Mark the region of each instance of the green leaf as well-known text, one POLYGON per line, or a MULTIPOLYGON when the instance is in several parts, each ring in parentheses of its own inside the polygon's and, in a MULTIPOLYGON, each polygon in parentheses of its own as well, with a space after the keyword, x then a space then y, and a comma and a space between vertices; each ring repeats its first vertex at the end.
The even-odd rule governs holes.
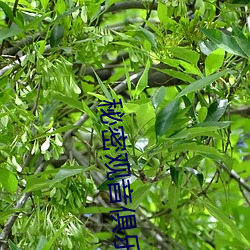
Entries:
POLYGON ((148 83, 148 73, 150 65, 150 61, 148 60, 146 64, 146 66, 143 73, 142 74, 138 82, 135 90, 134 97, 137 98, 142 91, 147 87, 148 83))
POLYGON ((8 219, 9 216, 15 213, 21 212, 25 212, 24 211, 23 207, 22 209, 18 208, 20 209, 15 209, 7 207, 5 211, 0 212, 0 222, 3 223, 4 223, 6 219, 8 219))
POLYGON ((220 49, 218 49, 209 54, 205 61, 205 72, 207 76, 210 75, 220 69, 221 66, 223 65, 225 53, 224 50, 220 49))
POLYGON ((167 24, 168 18, 167 14, 168 12, 166 4, 162 2, 159 2, 158 4, 157 11, 158 17, 161 23, 166 24, 167 24))
POLYGON ((158 47, 157 46, 155 39, 155 35, 151 32, 150 31, 139 26, 140 30, 136 32, 137 36, 139 33, 140 35, 144 41, 146 40, 150 42, 151 46, 154 48, 158 47))
POLYGON ((49 0, 42 0, 40 1, 43 8, 46 9, 49 2, 49 0))
POLYGON ((170 139, 188 139, 193 138, 195 137, 204 135, 205 136, 207 132, 214 131, 220 128, 216 127, 192 127, 187 129, 186 129, 176 134, 171 136, 170 139))
POLYGON ((110 207, 94 206, 90 206, 92 207, 82 207, 81 211, 80 209, 81 214, 98 214, 109 213, 111 209, 110 207))
POLYGON ((58 230, 54 233, 53 237, 48 241, 42 249, 43 250, 47 250, 51 249, 52 246, 54 242, 65 229, 68 225, 70 222, 63 222, 65 223, 64 226, 63 226, 58 230))
POLYGON ((220 48, 232 54, 238 55, 242 57, 246 57, 246 55, 237 42, 236 38, 232 36, 229 36, 225 34, 221 31, 216 29, 208 29, 200 28, 201 32, 202 32, 213 42, 220 48))
POLYGON ((195 176, 199 183, 202 188, 202 186, 204 181, 204 177, 202 173, 193 168, 186 167, 185 169, 193 175, 195 176))
POLYGON ((236 40, 238 44, 245 54, 249 57, 250 57, 250 43, 244 36, 244 39, 243 39, 239 37, 235 37, 236 40))
POLYGON ((0 8, 2 8, 6 16, 12 21, 14 21, 14 17, 13 13, 11 9, 7 4, 2 1, 0 1, 0 8))
POLYGON ((14 36, 16 36, 23 32, 24 30, 19 28, 18 26, 14 25, 10 28, 0 30, 0 41, 2 41, 7 38, 14 36))
MULTIPOLYGON (((123 179, 125 178, 123 177, 116 177, 115 178, 116 174, 112 174, 111 173, 110 178, 114 178, 115 179, 111 180, 106 179, 103 183, 99 185, 97 189, 102 191, 107 190, 109 190, 109 188, 108 184, 118 183, 119 182, 123 179)), ((131 178, 129 178, 131 184, 132 183, 137 179, 131 178)))
POLYGON ((37 250, 43 250, 43 248, 48 241, 47 240, 45 236, 43 235, 41 235, 37 246, 36 249, 37 250))
POLYGON ((67 104, 72 107, 83 112, 85 112, 85 109, 83 107, 82 102, 79 101, 75 99, 71 98, 67 96, 65 96, 57 92, 54 92, 53 97, 58 100, 66 104, 67 104))
POLYGON ((168 49, 175 57, 179 58, 191 63, 192 65, 196 66, 199 60, 200 54, 197 52, 189 49, 178 47, 173 47, 168 49))
POLYGON ((210 121, 219 121, 220 119, 224 114, 227 108, 228 102, 228 100, 226 99, 221 99, 223 100, 216 101, 209 106, 208 111, 207 118, 206 116, 205 122, 210 121))
POLYGON ((49 188, 51 184, 51 180, 46 179, 41 177, 38 178, 37 176, 26 177, 26 187, 24 191, 25 192, 38 191, 43 190, 49 188))
POLYGON ((72 8, 73 9, 70 9, 66 11, 57 17, 55 21, 54 20, 53 25, 54 23, 58 23, 59 21, 63 19, 69 15, 70 15, 75 12, 79 10, 79 9, 83 7, 83 5, 81 4, 77 6, 72 8))
POLYGON ((141 203, 142 201, 146 196, 150 190, 151 186, 152 185, 148 185, 142 184, 142 186, 141 186, 136 190, 132 193, 132 203, 130 203, 124 207, 126 207, 126 208, 135 210, 141 203))
POLYGON ((203 88, 217 80, 224 75, 232 71, 228 70, 224 70, 220 72, 219 72, 201 79, 194 82, 189 85, 182 91, 177 95, 177 98, 187 94, 190 93, 197 91, 203 88))
POLYGON ((64 27, 60 24, 59 24, 55 26, 54 27, 51 32, 50 41, 50 43, 51 47, 55 47, 60 43, 63 38, 64 32, 64 27))
POLYGON ((184 68, 184 72, 187 73, 197 75, 201 77, 203 77, 203 75, 197 66, 193 66, 193 65, 187 62, 179 60, 179 65, 183 67, 184 68))
POLYGON ((153 106, 156 112, 158 108, 163 101, 166 93, 166 87, 162 86, 159 88, 158 88, 154 95, 153 95, 151 99, 153 106))
POLYGON ((112 96, 106 87, 103 83, 102 81, 96 73, 94 70, 94 72, 98 82, 100 85, 107 99, 112 100, 113 100, 112 96))
POLYGON ((200 122, 203 122, 205 119, 207 115, 208 109, 207 108, 203 106, 203 108, 202 106, 198 112, 198 117, 200 122))
POLYGON ((11 250, 23 250, 20 248, 16 245, 10 240, 8 241, 10 249, 11 250))
POLYGON ((169 129, 174 122, 178 113, 179 107, 179 103, 178 99, 175 99, 164 108, 160 111, 156 117, 155 126, 156 136, 161 136, 165 134, 169 129))
MULTIPOLYGON (((185 108, 189 109, 188 110, 187 113, 188 113, 190 117, 194 120, 196 120, 196 116, 195 114, 193 104, 192 106, 191 102, 187 96, 182 96, 183 102, 184 100, 185 108)), ((179 94, 181 91, 181 90, 179 86, 176 86, 176 89, 177 87, 179 94)))
POLYGON ((170 172, 171 178, 175 185, 178 186, 179 174, 179 172, 182 170, 179 168, 175 168, 177 167, 170 166, 170 172))
POLYGON ((184 81, 191 83, 191 82, 195 81, 195 79, 187 74, 182 72, 171 69, 160 69, 156 68, 156 70, 166 74, 173 77, 181 80, 184 81))
POLYGON ((42 124, 46 124, 50 119, 53 115, 56 109, 58 108, 59 102, 55 100, 52 100, 51 103, 50 103, 46 105, 45 103, 44 108, 42 114, 42 124))
POLYGON ((51 183, 51 186, 55 184, 56 183, 60 182, 65 179, 71 176, 73 176, 83 172, 85 172, 85 168, 77 166, 76 167, 70 166, 65 166, 65 167, 60 169, 54 178, 51 183))
POLYGON ((2 185, 4 188, 5 189, 12 194, 14 194, 16 191, 18 187, 18 181, 16 177, 12 172, 7 169, 3 168, 0 168, 0 181, 2 185))
POLYGON ((185 162, 184 166, 185 168, 189 168, 193 167, 191 168, 198 166, 200 163, 204 158, 202 155, 196 155, 194 156, 187 161, 185 162))
POLYGON ((242 32, 236 25, 237 24, 232 23, 232 35, 235 37, 237 37, 243 40, 246 40, 247 43, 248 41, 246 37, 242 32))
POLYGON ((171 182, 169 186, 168 193, 168 203, 170 208, 174 211, 177 209, 178 201, 179 203, 180 193, 180 189, 174 184, 176 183, 171 182))
POLYGON ((226 229, 235 237, 239 240, 246 246, 249 248, 250 248, 250 243, 240 231, 233 221, 228 218, 223 212, 211 204, 200 199, 205 206, 209 213, 214 217, 220 222, 221 222, 226 229))
POLYGON ((216 129, 222 129, 227 127, 233 123, 230 121, 216 122, 218 121, 203 121, 205 122, 198 123, 192 126, 195 127, 216 127, 216 129))

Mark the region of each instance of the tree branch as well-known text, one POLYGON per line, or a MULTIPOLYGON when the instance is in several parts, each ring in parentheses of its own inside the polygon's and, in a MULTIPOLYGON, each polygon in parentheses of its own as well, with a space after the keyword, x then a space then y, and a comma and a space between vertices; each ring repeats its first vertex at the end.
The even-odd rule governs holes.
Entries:
POLYGON ((220 166, 219 167, 226 171, 230 176, 230 177, 238 182, 240 186, 242 186, 246 191, 250 192, 250 186, 237 174, 234 170, 230 170, 222 163, 218 165, 220 166))
MULTIPOLYGON (((12 228, 18 216, 16 213, 9 217, 9 218, 4 226, 0 235, 0 243, 8 236, 11 231, 12 228)), ((31 192, 27 192, 29 193, 24 193, 21 197, 17 202, 14 208, 17 209, 19 209, 23 207, 31 194, 31 192)), ((44 170, 49 163, 50 162, 42 162, 38 167, 35 172, 35 174, 37 174, 44 171, 44 170)))
POLYGON ((3 50, 3 55, 15 55, 18 51, 22 49, 26 46, 30 45, 35 41, 39 40, 39 39, 44 37, 45 33, 46 32, 40 32, 38 33, 37 33, 32 36, 28 36, 24 39, 13 44, 13 47, 7 48, 3 50))

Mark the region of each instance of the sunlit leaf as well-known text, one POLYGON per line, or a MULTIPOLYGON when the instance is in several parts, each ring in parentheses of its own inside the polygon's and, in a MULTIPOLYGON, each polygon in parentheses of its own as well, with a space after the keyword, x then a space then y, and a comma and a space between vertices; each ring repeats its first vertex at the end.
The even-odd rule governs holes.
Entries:
POLYGON ((141 76, 137 84, 134 95, 135 97, 136 99, 142 91, 147 87, 148 83, 148 73, 150 65, 150 61, 148 60, 145 68, 144 71, 141 76))
POLYGON ((5 189, 12 194, 14 194, 16 191, 18 187, 18 181, 15 175, 10 171, 8 169, 0 168, 0 182, 5 189))
POLYGON ((168 203, 170 208, 174 211, 176 210, 179 200, 180 196, 180 189, 172 182, 169 187, 168 192, 168 203))

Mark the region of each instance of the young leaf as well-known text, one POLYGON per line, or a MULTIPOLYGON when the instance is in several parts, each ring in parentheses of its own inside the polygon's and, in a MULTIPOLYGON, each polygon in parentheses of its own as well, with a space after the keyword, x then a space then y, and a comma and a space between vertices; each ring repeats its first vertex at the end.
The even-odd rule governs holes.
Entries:
POLYGON ((163 24, 167 24, 168 17, 167 14, 168 12, 166 4, 160 1, 158 4, 157 11, 158 17, 161 23, 163 24))
POLYGON ((168 202, 170 207, 173 211, 176 210, 180 196, 180 189, 174 184, 176 183, 171 182, 168 190, 168 202))
POLYGON ((207 115, 208 109, 206 107, 202 106, 198 112, 198 114, 199 122, 203 122, 205 119, 207 115))
POLYGON ((0 182, 5 189, 12 194, 14 194, 16 191, 18 187, 18 181, 16 177, 12 172, 7 169, 3 168, 0 168, 0 182))
POLYGON ((225 53, 225 51, 221 49, 218 49, 209 54, 205 61, 205 72, 207 76, 210 75, 220 69, 220 68, 223 64, 225 53))
POLYGON ((171 103, 169 103, 166 107, 162 109, 156 117, 155 126, 156 136, 161 136, 165 134, 174 122, 178 113, 179 107, 179 103, 178 99, 174 99, 171 103))
POLYGON ((54 242, 65 229, 68 225, 70 223, 68 222, 63 222, 65 223, 60 229, 56 231, 52 238, 44 245, 43 250, 47 250, 51 249, 52 246, 54 242))
POLYGON ((195 51, 189 49, 178 47, 171 47, 173 48, 169 48, 168 50, 173 53, 174 56, 181 59, 191 63, 192 65, 196 66, 198 62, 200 55, 195 51))
POLYGON ((148 60, 145 68, 144 71, 141 76, 137 84, 134 95, 135 97, 136 99, 142 91, 147 87, 148 81, 148 73, 150 65, 150 61, 148 60))

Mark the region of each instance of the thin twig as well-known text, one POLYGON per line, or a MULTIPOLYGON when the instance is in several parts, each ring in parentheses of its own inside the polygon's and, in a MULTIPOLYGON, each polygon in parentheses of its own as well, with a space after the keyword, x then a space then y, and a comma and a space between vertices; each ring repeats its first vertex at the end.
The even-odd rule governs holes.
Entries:
POLYGON ((145 27, 146 23, 146 21, 148 21, 150 17, 152 10, 153 7, 155 3, 155 0, 153 0, 149 10, 147 13, 146 19, 141 26, 143 29, 145 27))

